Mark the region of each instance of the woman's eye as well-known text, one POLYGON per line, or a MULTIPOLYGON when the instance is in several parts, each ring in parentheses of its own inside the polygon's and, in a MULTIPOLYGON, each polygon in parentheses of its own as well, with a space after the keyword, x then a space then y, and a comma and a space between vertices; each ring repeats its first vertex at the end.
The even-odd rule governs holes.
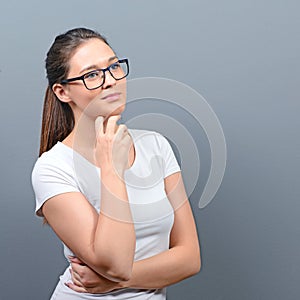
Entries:
POLYGON ((91 72, 85 76, 85 79, 94 79, 99 77, 100 75, 100 71, 95 71, 91 72))
POLYGON ((120 64, 121 63, 117 62, 113 64, 112 64, 110 68, 113 70, 117 70, 120 66, 120 64))

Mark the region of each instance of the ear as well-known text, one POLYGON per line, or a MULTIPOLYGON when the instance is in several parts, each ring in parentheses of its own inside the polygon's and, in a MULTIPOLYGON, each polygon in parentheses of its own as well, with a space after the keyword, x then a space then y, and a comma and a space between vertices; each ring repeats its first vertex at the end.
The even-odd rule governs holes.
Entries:
POLYGON ((69 96, 69 94, 67 88, 61 84, 57 83, 55 83, 52 88, 52 89, 54 93, 60 101, 67 103, 72 101, 69 96))

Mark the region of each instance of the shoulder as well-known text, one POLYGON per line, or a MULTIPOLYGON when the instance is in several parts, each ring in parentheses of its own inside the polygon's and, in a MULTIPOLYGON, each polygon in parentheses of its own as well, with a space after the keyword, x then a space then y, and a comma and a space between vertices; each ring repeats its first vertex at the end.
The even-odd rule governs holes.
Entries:
POLYGON ((32 172, 32 178, 36 177, 36 176, 54 173, 70 173, 72 169, 72 164, 73 157, 72 153, 73 151, 63 144, 59 142, 49 150, 41 155, 37 160, 34 165, 32 172))
POLYGON ((35 194, 36 202, 36 213, 39 217, 43 215, 41 209, 42 205, 49 199, 59 194, 70 192, 78 192, 79 190, 77 179, 74 171, 73 154, 73 150, 61 143, 58 143, 48 151, 42 154, 37 160, 33 168, 31 177, 32 185, 35 194))

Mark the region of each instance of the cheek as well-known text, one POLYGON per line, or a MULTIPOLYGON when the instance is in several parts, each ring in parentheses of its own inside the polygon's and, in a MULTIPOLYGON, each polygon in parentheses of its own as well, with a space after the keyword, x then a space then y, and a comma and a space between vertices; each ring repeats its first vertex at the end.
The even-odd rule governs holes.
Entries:
POLYGON ((127 85, 127 81, 125 77, 123 80, 119 81, 118 86, 118 90, 122 92, 122 93, 125 97, 126 99, 127 85))
POLYGON ((83 111, 84 114, 94 118, 98 116, 102 116, 106 115, 106 112, 107 108, 104 102, 100 100, 100 97, 96 97, 91 99, 89 100, 91 101, 87 101, 83 111))
POLYGON ((77 108, 78 109, 83 112, 89 112, 89 113, 97 108, 100 109, 105 105, 100 101, 101 95, 102 94, 98 92, 100 91, 95 91, 82 90, 78 91, 72 95, 72 101, 77 108))

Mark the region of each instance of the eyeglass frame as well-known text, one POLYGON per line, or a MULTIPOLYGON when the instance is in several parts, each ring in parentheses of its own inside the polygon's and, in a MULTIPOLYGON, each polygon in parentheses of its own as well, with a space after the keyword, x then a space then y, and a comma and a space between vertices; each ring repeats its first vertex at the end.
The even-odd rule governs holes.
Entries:
POLYGON ((129 63, 127 58, 123 58, 125 59, 119 59, 106 68, 102 69, 95 69, 88 72, 80 76, 72 78, 66 79, 60 81, 60 84, 67 84, 78 80, 82 80, 86 89, 90 90, 94 90, 99 88, 104 85, 106 77, 106 71, 109 71, 110 75, 116 80, 120 80, 128 76, 129 72, 129 63), (84 77, 89 74, 96 71, 102 71, 103 73, 103 83, 99 86, 95 88, 88 88, 85 82, 84 77), (116 79, 112 73, 110 69, 115 63, 124 63, 125 61, 127 68, 127 72, 123 77, 116 79))

